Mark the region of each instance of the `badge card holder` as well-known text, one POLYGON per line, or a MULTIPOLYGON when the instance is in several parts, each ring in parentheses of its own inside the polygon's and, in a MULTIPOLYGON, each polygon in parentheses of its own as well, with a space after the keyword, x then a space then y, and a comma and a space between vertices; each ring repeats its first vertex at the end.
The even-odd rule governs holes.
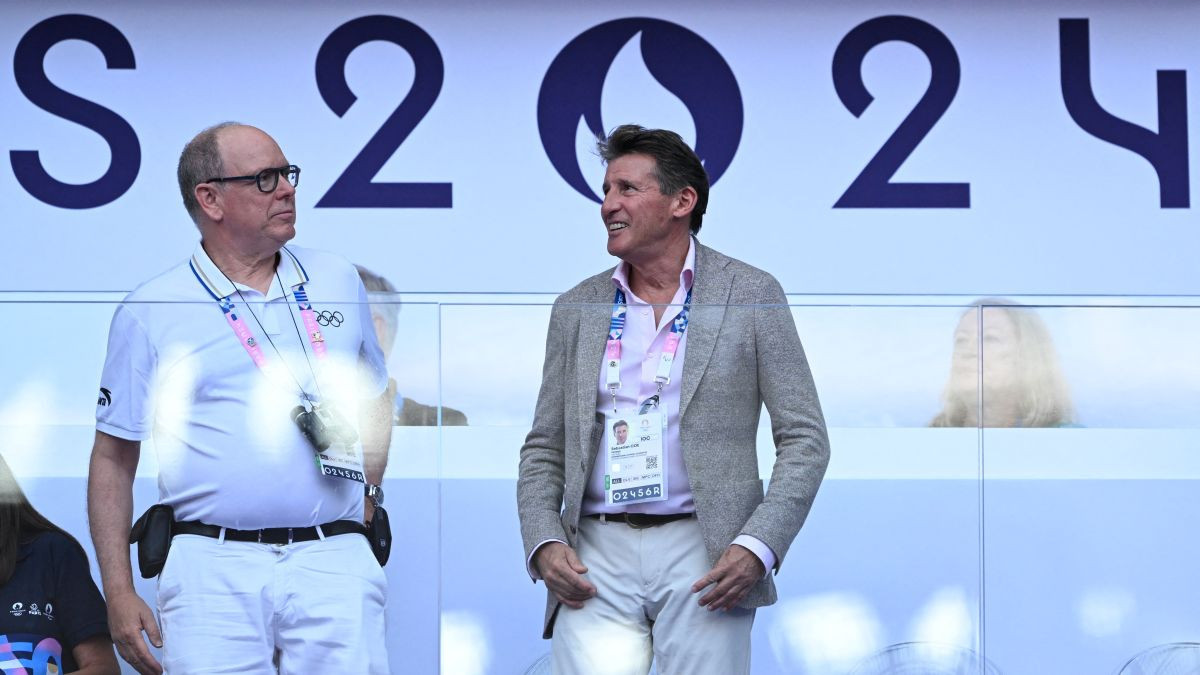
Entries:
POLYGON ((363 461, 356 445, 339 444, 330 447, 324 451, 317 453, 316 460, 324 476, 346 479, 365 484, 365 476, 363 472, 363 461))
POLYGON ((662 501, 668 498, 664 454, 664 441, 666 433, 666 415, 655 410, 647 412, 609 413, 606 418, 605 439, 605 501, 607 505, 618 505, 662 501))

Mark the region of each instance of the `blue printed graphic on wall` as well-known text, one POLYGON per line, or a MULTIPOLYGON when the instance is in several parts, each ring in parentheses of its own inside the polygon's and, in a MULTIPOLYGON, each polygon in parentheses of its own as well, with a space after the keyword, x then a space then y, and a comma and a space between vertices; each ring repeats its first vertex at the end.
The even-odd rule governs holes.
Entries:
POLYGON ((649 18, 626 18, 600 24, 578 35, 561 50, 547 70, 538 96, 537 117, 541 141, 551 163, 567 183, 582 195, 596 202, 600 201, 593 187, 589 186, 579 166, 576 151, 576 134, 581 117, 590 133, 603 136, 609 127, 634 120, 615 120, 607 123, 601 119, 601 92, 611 65, 622 48, 640 34, 641 55, 651 76, 668 91, 680 99, 693 119, 696 133, 694 148, 704 164, 712 183, 716 182, 730 165, 737 150, 743 128, 743 105, 739 86, 729 65, 711 44, 695 33, 675 23, 649 18))

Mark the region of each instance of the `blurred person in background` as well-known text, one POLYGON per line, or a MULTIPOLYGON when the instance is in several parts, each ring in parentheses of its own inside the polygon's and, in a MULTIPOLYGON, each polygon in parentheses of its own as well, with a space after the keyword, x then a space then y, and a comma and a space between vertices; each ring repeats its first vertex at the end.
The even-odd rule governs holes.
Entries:
POLYGON ((120 672, 109 633, 105 603, 91 575, 86 553, 76 539, 41 515, 29 502, 4 459, 0 456, 0 610, 0 671, 8 675, 53 675, 59 673, 77 673, 81 675, 116 675, 120 672))
POLYGON ((1075 415, 1068 388, 1049 332, 1044 322, 1033 310, 1004 299, 987 298, 976 301, 962 316, 955 332, 950 372, 943 393, 943 408, 929 424, 933 427, 980 427, 979 372, 978 353, 982 344, 983 359, 982 426, 1035 428, 1074 426, 1075 415))
MULTIPOLYGON (((379 344, 384 354, 385 361, 389 359, 398 333, 398 319, 400 305, 395 286, 386 278, 360 265, 355 264, 357 271, 368 293, 372 318, 379 344)), ((421 403, 398 394, 395 378, 389 378, 389 389, 394 399, 393 425, 398 426, 436 426, 438 422, 438 406, 421 403)), ((467 417, 462 411, 442 405, 441 410, 442 415, 441 424, 445 426, 468 426, 467 417)))

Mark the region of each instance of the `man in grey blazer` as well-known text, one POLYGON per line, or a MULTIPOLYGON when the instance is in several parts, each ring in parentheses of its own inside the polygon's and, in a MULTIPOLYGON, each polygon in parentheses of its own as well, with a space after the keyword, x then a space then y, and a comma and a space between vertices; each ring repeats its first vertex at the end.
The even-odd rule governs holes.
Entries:
POLYGON ((782 288, 769 274, 707 248, 696 240, 708 199, 708 178, 698 157, 674 132, 625 125, 598 144, 606 166, 602 212, 610 253, 623 261, 616 268, 587 279, 557 299, 550 318, 543 377, 533 425, 521 450, 517 496, 528 571, 549 588, 543 637, 551 638, 555 673, 646 673, 655 659, 660 674, 749 673, 750 632, 755 609, 777 600, 772 579, 809 512, 829 460, 828 440, 816 391, 782 288), (765 402, 771 421, 777 456, 764 497, 755 443, 760 411, 765 402))

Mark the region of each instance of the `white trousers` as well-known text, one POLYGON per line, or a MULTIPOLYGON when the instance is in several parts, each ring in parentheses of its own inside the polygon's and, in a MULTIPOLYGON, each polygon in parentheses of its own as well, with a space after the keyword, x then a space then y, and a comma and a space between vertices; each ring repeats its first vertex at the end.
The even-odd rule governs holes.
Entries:
POLYGON ((347 533, 315 541, 281 545, 226 541, 195 535, 176 535, 159 579, 157 602, 164 643, 163 664, 166 675, 193 675, 226 673, 244 675, 363 673, 383 675, 389 672, 385 643, 384 609, 386 600, 386 579, 364 536, 347 533), (272 662, 278 649, 278 671, 272 662))
POLYGON ((698 522, 693 518, 644 529, 634 529, 622 523, 604 523, 585 516, 579 524, 578 555, 589 572, 584 576, 597 587, 597 594, 577 610, 562 605, 557 615, 552 642, 553 672, 557 675, 645 675, 654 660, 659 675, 734 675, 750 673, 750 637, 755 610, 710 611, 697 603, 704 592, 693 594, 689 587, 710 570, 698 522))

